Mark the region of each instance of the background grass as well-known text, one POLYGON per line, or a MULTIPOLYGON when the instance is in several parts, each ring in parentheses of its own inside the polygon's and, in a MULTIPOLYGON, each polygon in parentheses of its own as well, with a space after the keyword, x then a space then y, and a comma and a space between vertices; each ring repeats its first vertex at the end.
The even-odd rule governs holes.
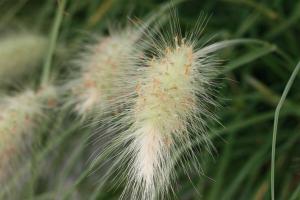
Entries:
MULTIPOLYGON (((221 57, 225 60, 225 86, 220 90, 224 107, 218 113, 223 126, 215 126, 210 134, 217 150, 213 158, 207 152, 199 152, 204 175, 200 176, 192 172, 188 177, 181 171, 175 185, 176 198, 172 195, 171 199, 245 200, 252 199, 271 199, 270 178, 273 119, 276 106, 290 76, 300 57, 300 1, 294 0, 202 0, 189 0, 177 6, 183 30, 190 30, 202 10, 212 15, 205 33, 216 34, 216 40, 240 38, 254 38, 263 41, 265 45, 242 45, 222 51, 221 57)), ((119 189, 109 182, 102 191, 98 190, 101 172, 87 173, 89 157, 96 147, 89 139, 89 128, 78 123, 74 114, 68 114, 63 110, 57 110, 51 123, 45 125, 40 142, 31 159, 16 173, 16 177, 30 172, 27 179, 15 195, 17 199, 117 199, 122 189, 122 184, 119 189)), ((80 42, 92 34, 107 34, 109 23, 122 24, 127 22, 128 16, 142 18, 161 7, 162 3, 168 1, 148 0, 68 0, 62 15, 57 44, 50 47, 48 57, 45 55, 47 65, 56 76, 61 81, 72 68, 69 61, 80 48, 80 42), (51 51, 57 46, 52 61, 51 51)), ((298 74, 281 111, 278 128, 275 168, 275 199, 300 199, 300 95, 299 91, 300 79, 298 74)), ((0 34, 20 29, 33 30, 50 36, 51 31, 55 32, 53 25, 60 1, 48 0, 0 0, 0 34)), ((41 76, 31 76, 32 82, 39 83, 41 76)), ((0 195, 3 199, 7 198, 2 190, 0 195)))

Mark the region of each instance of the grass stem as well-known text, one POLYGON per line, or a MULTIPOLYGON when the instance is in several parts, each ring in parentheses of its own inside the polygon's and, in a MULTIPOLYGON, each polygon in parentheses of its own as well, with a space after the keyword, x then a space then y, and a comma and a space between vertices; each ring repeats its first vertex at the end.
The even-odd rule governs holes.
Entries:
POLYGON ((59 30, 63 17, 63 15, 66 3, 67 0, 61 0, 59 3, 58 9, 54 22, 52 30, 50 34, 49 46, 45 60, 43 68, 42 79, 42 85, 44 85, 48 83, 50 75, 50 71, 52 63, 52 60, 58 37, 59 30))
POLYGON ((272 146, 271 165, 271 199, 274 200, 275 200, 275 168, 276 140, 277 135, 278 123, 280 111, 286 98, 289 91, 300 69, 300 61, 295 68, 285 88, 278 104, 275 111, 274 122, 273 132, 272 141, 272 146))

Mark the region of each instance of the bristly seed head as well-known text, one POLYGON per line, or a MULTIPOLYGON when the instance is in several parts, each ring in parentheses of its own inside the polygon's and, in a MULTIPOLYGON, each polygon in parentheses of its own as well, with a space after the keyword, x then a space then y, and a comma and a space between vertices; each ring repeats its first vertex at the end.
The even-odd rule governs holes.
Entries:
MULTIPOLYGON (((163 198, 166 193, 173 191, 171 183, 175 175, 174 171, 174 165, 181 164, 185 167, 190 166, 190 162, 198 162, 191 144, 193 139, 200 140, 208 150, 212 145, 207 136, 207 125, 209 120, 215 118, 209 107, 217 106, 213 97, 216 85, 214 81, 218 74, 219 63, 214 54, 221 44, 217 44, 215 50, 210 46, 200 46, 198 39, 202 30, 196 30, 194 35, 188 35, 184 39, 176 28, 172 26, 171 39, 169 34, 160 33, 153 35, 150 30, 150 41, 144 42, 151 45, 150 52, 153 56, 144 60, 144 67, 140 68, 137 81, 130 83, 136 88, 128 100, 132 103, 130 108, 120 114, 121 120, 108 131, 122 131, 116 138, 107 145, 107 151, 113 152, 113 157, 118 154, 114 168, 124 163, 128 164, 127 170, 120 172, 126 176, 127 184, 121 198, 150 200, 163 198)), ((202 29, 206 23, 197 24, 197 29, 202 29)))
POLYGON ((139 35, 136 30, 128 28, 127 30, 122 30, 109 36, 98 39, 96 43, 87 47, 87 49, 78 60, 77 64, 80 68, 80 75, 73 80, 69 84, 75 99, 71 104, 75 104, 75 111, 83 118, 92 114, 98 113, 101 115, 111 109, 116 97, 125 95, 129 92, 126 88, 128 74, 135 70, 136 65, 135 62, 138 49, 135 45, 136 41, 139 39, 139 35))
POLYGON ((0 116, 0 184, 6 185, 5 184, 9 179, 21 162, 27 159, 33 142, 36 137, 35 132, 38 125, 42 120, 46 119, 43 113, 43 108, 52 108, 52 104, 48 104, 49 101, 53 102, 56 97, 55 87, 51 86, 47 86, 38 92, 27 90, 15 96, 7 97, 1 97, 0 106, 1 111, 0 116))
POLYGON ((4 98, 0 105, 1 108, 0 119, 0 181, 3 185, 3 181, 9 176, 9 171, 19 155, 22 153, 27 145, 30 144, 30 140, 32 139, 33 130, 36 124, 37 116, 41 115, 41 107, 39 103, 36 98, 36 95, 31 91, 27 91, 17 96, 4 98))
MULTIPOLYGON (((161 188, 168 187, 170 173, 173 163, 172 161, 175 153, 178 149, 178 142, 185 146, 189 141, 188 125, 195 116, 197 109, 197 94, 199 90, 198 70, 199 64, 196 56, 194 52, 193 46, 184 43, 184 40, 179 41, 175 38, 175 46, 166 47, 160 56, 149 61, 149 67, 145 69, 145 76, 140 80, 137 92, 138 95, 133 109, 134 113, 134 122, 131 131, 133 142, 131 148, 134 159, 131 172, 132 176, 131 180, 136 187, 141 187, 141 194, 133 194, 135 197, 139 196, 143 199, 153 199, 161 188)), ((206 91, 203 87, 201 90, 206 91)))

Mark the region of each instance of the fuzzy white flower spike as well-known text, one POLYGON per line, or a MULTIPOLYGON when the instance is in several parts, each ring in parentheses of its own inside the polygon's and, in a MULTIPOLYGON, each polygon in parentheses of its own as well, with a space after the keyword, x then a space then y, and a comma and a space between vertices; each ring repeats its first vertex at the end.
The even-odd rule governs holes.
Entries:
POLYGON ((96 113, 101 115, 109 110, 112 106, 116 104, 115 100, 117 96, 122 96, 128 92, 126 81, 129 74, 136 70, 136 59, 141 51, 137 48, 135 44, 141 35, 138 31, 128 27, 127 29, 112 33, 108 36, 97 39, 95 43, 87 46, 85 51, 76 62, 80 69, 80 74, 69 83, 68 86, 72 91, 72 96, 68 104, 75 105, 74 108, 78 115, 84 118, 96 113))
POLYGON ((170 185, 171 171, 174 164, 175 156, 182 147, 189 146, 192 138, 201 137, 209 148, 210 143, 206 135, 206 120, 214 116, 208 109, 208 105, 215 105, 211 92, 215 86, 214 79, 217 72, 217 64, 210 56, 200 54, 194 45, 194 41, 189 41, 184 39, 179 36, 174 36, 173 40, 163 49, 159 49, 157 58, 150 60, 142 78, 137 86, 137 97, 132 111, 133 123, 126 134, 130 139, 131 143, 127 148, 133 158, 132 167, 130 171, 131 176, 130 181, 134 186, 130 188, 134 198, 150 199, 154 199, 158 192, 164 192, 170 185))
POLYGON ((9 170, 14 169, 14 164, 30 145, 32 140, 33 134, 35 128, 37 123, 37 119, 42 115, 41 109, 41 105, 33 91, 29 90, 13 97, 6 97, 1 100, 0 109, 1 107, 0 120, 0 183, 3 184, 6 179, 13 173, 9 170))
POLYGON ((38 128, 42 121, 47 119, 43 110, 46 108, 52 108, 55 103, 57 96, 55 87, 49 85, 38 91, 38 92, 28 89, 14 96, 3 96, 0 100, 0 107, 1 111, 0 116, 0 185, 6 185, 6 182, 12 179, 15 170, 22 166, 22 162, 29 159, 31 150, 34 143, 38 137, 38 128))
MULTIPOLYGON (((200 148, 211 149, 212 145, 207 135, 209 121, 215 120, 214 110, 217 105, 215 96, 218 85, 216 81, 220 71, 220 64, 215 55, 216 51, 240 42, 236 40, 220 42, 208 45, 205 41, 198 39, 202 37, 202 32, 207 22, 207 17, 198 22, 194 31, 183 38, 177 22, 171 24, 171 32, 157 32, 154 36, 152 30, 146 43, 152 45, 148 52, 153 52, 153 57, 145 59, 145 67, 141 67, 138 76, 138 80, 133 82, 136 91, 127 99, 133 105, 120 114, 121 119, 109 127, 108 132, 119 132, 114 139, 109 142, 104 153, 100 155, 98 160, 105 159, 106 154, 111 154, 110 160, 114 160, 111 172, 117 176, 122 175, 127 183, 121 198, 126 199, 140 199, 145 200, 164 199, 166 194, 173 190, 172 183, 176 174, 174 170, 175 165, 182 165, 183 168, 188 167, 200 157, 194 153, 196 148, 192 148, 192 141, 199 140, 203 142, 200 148)), ((96 158, 94 164, 98 163, 96 158)))

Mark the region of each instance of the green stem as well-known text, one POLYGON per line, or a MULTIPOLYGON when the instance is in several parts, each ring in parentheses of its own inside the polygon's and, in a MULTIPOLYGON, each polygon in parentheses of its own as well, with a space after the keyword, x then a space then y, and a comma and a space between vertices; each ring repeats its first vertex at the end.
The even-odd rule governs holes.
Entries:
POLYGON ((279 114, 288 93, 300 69, 300 62, 299 62, 293 72, 284 90, 280 100, 277 106, 275 111, 274 122, 273 133, 272 142, 272 146, 271 165, 271 199, 274 200, 275 200, 275 161, 276 145, 276 141, 278 125, 279 114))
POLYGON ((58 37, 59 29, 63 18, 63 14, 67 0, 61 0, 59 4, 58 12, 57 13, 54 22, 52 30, 50 36, 49 46, 48 50, 44 64, 43 69, 42 80, 42 85, 44 85, 48 83, 49 79, 51 66, 52 64, 52 60, 58 37))

